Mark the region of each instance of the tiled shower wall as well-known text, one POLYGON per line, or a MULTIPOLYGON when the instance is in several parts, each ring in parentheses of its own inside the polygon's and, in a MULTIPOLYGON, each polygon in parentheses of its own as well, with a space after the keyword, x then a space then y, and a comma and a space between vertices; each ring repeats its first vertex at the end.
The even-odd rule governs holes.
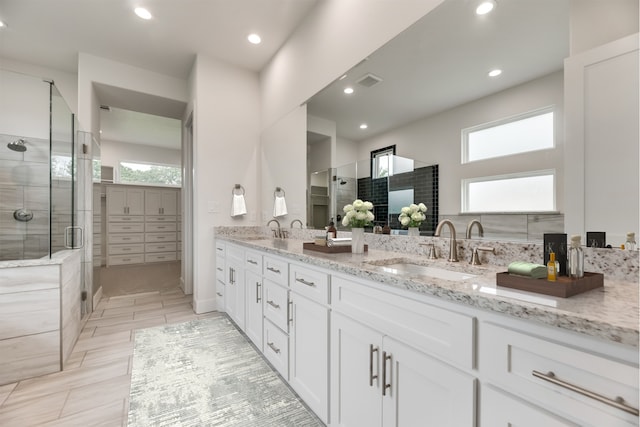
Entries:
POLYGON ((0 134, 0 260, 14 260, 39 258, 49 254, 49 141, 45 139, 39 139, 13 135, 0 134), (27 209, 33 212, 33 219, 28 222, 21 222, 14 219, 14 211, 22 208, 27 209), (22 137, 27 141, 27 152, 16 152, 9 149, 6 145, 22 137))

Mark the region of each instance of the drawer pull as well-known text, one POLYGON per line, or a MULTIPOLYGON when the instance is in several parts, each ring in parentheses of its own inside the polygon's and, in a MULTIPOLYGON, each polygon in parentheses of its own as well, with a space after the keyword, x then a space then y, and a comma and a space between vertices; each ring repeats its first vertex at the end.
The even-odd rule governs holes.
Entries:
POLYGON ((389 383, 388 385, 386 380, 387 374, 387 360, 391 361, 392 357, 391 354, 389 354, 384 351, 382 353, 382 361, 383 365, 382 378, 383 385, 382 390, 382 395, 386 397, 386 392, 387 388, 390 389, 389 392, 391 392, 391 384, 392 379, 391 376, 391 372, 389 372, 389 383))
POLYGON ((257 262, 251 259, 248 259, 247 262, 251 263, 251 264, 255 265, 259 264, 257 262))
POLYGON ((296 278, 296 281, 308 286, 313 287, 315 287, 316 286, 314 282, 310 282, 305 280, 305 279, 300 278, 296 278))
POLYGON ((222 268, 218 267, 217 270, 222 272, 224 270, 222 268))
POLYGON ((223 293, 218 292, 215 293, 220 297, 224 296, 221 294, 223 293))
POLYGON ((275 346, 273 342, 268 342, 267 345, 277 354, 281 353, 280 352, 280 349, 279 349, 275 346))
POLYGON ((129 251, 132 249, 130 248, 122 248, 123 251, 129 251))
POLYGON ((370 386, 373 386, 373 380, 378 378, 378 374, 374 375, 373 373, 374 355, 373 357, 374 352, 378 353, 379 350, 378 347, 374 347, 373 344, 370 344, 369 368, 370 386))
POLYGON ((271 300, 267 300, 267 304, 268 304, 275 308, 275 309, 279 309, 280 307, 279 305, 275 303, 271 300))
POLYGON ((123 258, 122 261, 125 262, 131 261, 131 259, 129 258, 123 258))
POLYGON ((131 238, 122 238, 123 241, 127 241, 131 240, 131 238))
POLYGON ((122 229, 127 230, 131 229, 131 227, 125 226, 126 227, 122 227, 122 229))
POLYGON ((639 416, 639 410, 625 404, 623 398, 618 396, 614 400, 601 395, 557 378, 553 372, 548 372, 545 374, 535 370, 533 370, 532 375, 543 380, 547 381, 559 386, 570 390, 608 405, 624 411, 636 416, 639 416))
POLYGON ((280 274, 281 272, 280 270, 272 267, 267 267, 267 271, 268 270, 277 274, 280 274))
POLYGON ((223 249, 219 247, 215 248, 219 251, 223 251, 223 249))

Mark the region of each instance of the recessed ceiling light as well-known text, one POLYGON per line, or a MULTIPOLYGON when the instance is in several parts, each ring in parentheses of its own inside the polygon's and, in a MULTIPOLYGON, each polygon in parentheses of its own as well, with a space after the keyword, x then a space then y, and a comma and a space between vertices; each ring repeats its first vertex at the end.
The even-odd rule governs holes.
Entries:
POLYGON ((491 70, 488 74, 488 76, 493 77, 499 76, 502 72, 502 70, 498 69, 493 69, 495 70, 491 70))
POLYGON ((481 2, 476 9, 476 14, 479 15, 484 15, 490 12, 495 8, 496 4, 494 0, 487 0, 481 2))
POLYGON ((354 93, 354 89, 351 87, 347 87, 342 91, 346 94, 350 94, 354 93))
POLYGON ((3 29, 7 27, 7 24, 3 21, 0 20, 0 29, 3 29))
POLYGON ((261 43, 261 37, 257 34, 253 33, 255 34, 250 34, 247 38, 249 42, 253 44, 257 44, 261 43))
POLYGON ((139 17, 146 20, 150 20, 152 17, 151 13, 145 8, 140 7, 136 7, 134 10, 135 14, 139 17))
POLYGON ((362 129, 367 129, 368 127, 369 126, 365 123, 364 123, 359 126, 361 130, 362 129))

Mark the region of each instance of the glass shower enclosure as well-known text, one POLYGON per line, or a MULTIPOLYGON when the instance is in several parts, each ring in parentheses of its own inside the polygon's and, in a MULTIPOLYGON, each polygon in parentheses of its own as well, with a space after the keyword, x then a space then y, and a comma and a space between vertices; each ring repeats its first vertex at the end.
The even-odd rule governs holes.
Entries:
POLYGON ((77 225, 77 201, 78 193, 75 138, 78 128, 77 120, 53 83, 36 77, 0 69, 0 163, 0 261, 13 261, 48 257, 60 250, 81 247, 83 239, 82 232, 77 225))

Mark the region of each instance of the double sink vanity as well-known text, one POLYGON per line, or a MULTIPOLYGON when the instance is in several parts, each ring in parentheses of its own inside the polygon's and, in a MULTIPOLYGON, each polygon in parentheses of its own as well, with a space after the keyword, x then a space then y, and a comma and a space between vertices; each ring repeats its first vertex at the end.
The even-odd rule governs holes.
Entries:
POLYGON ((495 256, 486 256, 482 265, 471 265, 465 258, 454 264, 445 259, 429 260, 423 253, 420 243, 434 243, 442 254, 444 239, 396 237, 369 235, 369 252, 360 255, 348 253, 327 254, 303 249, 303 242, 310 240, 306 230, 292 230, 291 239, 270 238, 266 229, 243 227, 218 227, 216 233, 217 308, 227 314, 322 421, 331 426, 381 426, 394 425, 445 426, 627 426, 638 425, 638 304, 637 259, 634 263, 636 281, 605 272, 605 287, 564 299, 496 287, 496 273, 506 271, 506 264, 498 262, 501 253, 509 256, 509 245, 499 246, 495 256))

